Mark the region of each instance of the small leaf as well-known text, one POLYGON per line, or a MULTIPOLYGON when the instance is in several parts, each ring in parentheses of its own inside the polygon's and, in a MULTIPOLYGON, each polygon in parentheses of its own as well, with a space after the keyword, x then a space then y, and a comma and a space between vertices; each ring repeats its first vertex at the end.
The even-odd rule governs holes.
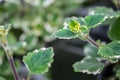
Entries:
POLYGON ((84 48, 84 54, 87 56, 94 57, 98 57, 100 55, 97 54, 98 50, 96 47, 90 44, 87 44, 84 48))
POLYGON ((21 53, 22 55, 25 54, 26 42, 20 41, 18 42, 12 46, 10 46, 11 50, 13 50, 15 53, 20 55, 21 53))
POLYGON ((72 32, 68 29, 62 29, 58 30, 55 34, 55 38, 56 37, 60 39, 67 39, 76 38, 77 36, 77 34, 72 32))
POLYGON ((20 36, 20 40, 23 42, 26 42, 27 43, 26 46, 27 49, 30 50, 35 48, 38 41, 38 37, 34 36, 36 35, 30 34, 23 34, 20 36))
POLYGON ((76 72, 81 72, 89 74, 94 74, 95 75, 101 73, 103 69, 104 65, 98 61, 94 58, 84 58, 82 61, 78 62, 77 62, 73 65, 75 73, 76 72))
POLYGON ((96 8, 92 8, 89 10, 89 14, 92 15, 103 15, 108 17, 106 18, 118 18, 120 15, 120 11, 115 12, 115 11, 112 10, 114 9, 103 7, 94 7, 96 8))
POLYGON ((85 18, 80 17, 76 20, 80 23, 81 27, 82 25, 86 25, 86 23, 84 19, 85 18))
POLYGON ((104 22, 106 18, 104 15, 89 15, 84 18, 86 23, 86 26, 89 28, 94 28, 99 25, 102 24, 103 20, 104 22))
POLYGON ((110 43, 109 44, 100 46, 98 53, 100 55, 103 57, 110 59, 114 59, 114 60, 119 58, 120 56, 120 41, 114 41, 110 43))
POLYGON ((7 80, 2 77, 0 77, 0 80, 7 80))
POLYGON ((54 55, 53 50, 52 48, 41 48, 43 49, 32 51, 34 52, 30 52, 27 54, 28 55, 23 57, 23 61, 25 64, 27 68, 31 74, 42 74, 48 71, 48 69, 50 66, 50 65, 53 61, 53 53, 54 55))
POLYGON ((6 37, 9 45, 13 45, 13 44, 17 43, 17 40, 14 34, 10 32, 6 37))
POLYGON ((120 23, 119 25, 120 21, 120 18, 118 18, 118 20, 117 18, 111 26, 110 26, 108 34, 109 34, 110 39, 115 40, 120 40, 120 23))
POLYGON ((26 46, 26 42, 24 41, 17 41, 16 37, 11 33, 10 33, 7 35, 7 39, 9 47, 10 48, 12 52, 19 54, 24 54, 25 52, 25 50, 24 50, 26 46))

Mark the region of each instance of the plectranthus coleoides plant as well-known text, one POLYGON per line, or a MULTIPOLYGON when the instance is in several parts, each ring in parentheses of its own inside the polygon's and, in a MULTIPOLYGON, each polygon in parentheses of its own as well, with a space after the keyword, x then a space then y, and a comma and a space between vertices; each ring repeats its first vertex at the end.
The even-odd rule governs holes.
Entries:
MULTIPOLYGON (((80 61, 76 62, 73 66, 75 72, 80 72, 97 75, 98 74, 99 74, 103 71, 104 67, 105 67, 109 64, 116 63, 118 63, 120 56, 120 11, 113 11, 112 9, 104 7, 94 7, 96 8, 91 8, 88 12, 89 14, 87 16, 83 17, 74 17, 66 18, 64 22, 64 26, 63 28, 58 30, 54 35, 56 37, 60 39, 67 39, 78 38, 84 41, 87 41, 93 45, 91 45, 89 44, 84 47, 84 53, 85 57, 80 61), (108 35, 109 37, 112 41, 109 43, 101 42, 100 40, 94 41, 89 35, 91 29, 94 28, 99 27, 99 25, 103 25, 106 24, 110 25, 108 32, 108 35)), ((117 74, 116 75, 115 77, 120 78, 120 67, 118 67, 113 71, 117 74)), ((116 66, 118 66, 117 64, 116 66)))

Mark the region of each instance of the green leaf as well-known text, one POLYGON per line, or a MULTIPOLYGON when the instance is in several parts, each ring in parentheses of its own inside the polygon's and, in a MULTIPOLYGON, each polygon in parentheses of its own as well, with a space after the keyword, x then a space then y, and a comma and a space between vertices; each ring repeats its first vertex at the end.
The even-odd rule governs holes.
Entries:
POLYGON ((55 38, 56 37, 60 39, 67 39, 76 38, 77 36, 77 34, 72 32, 68 29, 62 29, 58 30, 55 34, 55 38))
POLYGON ((2 77, 0 77, 0 80, 6 80, 2 77))
POLYGON ((81 72, 89 74, 94 74, 95 75, 101 73, 104 67, 105 66, 94 58, 84 58, 82 61, 78 62, 76 62, 73 66, 75 72, 81 72))
POLYGON ((89 15, 84 18, 85 20, 86 26, 89 28, 94 28, 99 25, 102 24, 103 20, 104 22, 106 18, 104 15, 89 15))
POLYGON ((103 7, 94 7, 96 8, 91 8, 89 11, 90 16, 91 14, 94 15, 103 15, 108 17, 109 18, 116 18, 114 17, 118 18, 120 15, 120 11, 115 12, 115 11, 112 10, 114 9, 103 7))
POLYGON ((109 44, 100 46, 98 53, 100 55, 103 57, 110 59, 114 59, 114 60, 119 58, 120 56, 120 41, 114 41, 110 43, 109 44))
POLYGON ((25 64, 27 68, 31 74, 42 74, 48 71, 48 69, 53 61, 53 54, 54 56, 53 49, 51 48, 41 48, 43 49, 32 51, 34 52, 30 52, 27 54, 28 55, 23 57, 23 61, 25 64))
POLYGON ((25 54, 26 42, 20 41, 18 42, 12 46, 10 47, 15 53, 20 55, 21 53, 22 55, 25 54))
POLYGON ((17 41, 16 37, 11 33, 10 33, 7 35, 7 39, 9 47, 11 50, 12 51, 17 54, 24 54, 25 52, 25 50, 24 50, 26 46, 26 42, 24 41, 17 41))
POLYGON ((120 69, 118 69, 116 75, 120 80, 120 69))
POLYGON ((120 18, 116 19, 112 25, 110 27, 108 32, 110 39, 115 40, 120 40, 120 23, 119 25, 120 21, 120 18))
POLYGON ((81 18, 69 18, 68 17, 67 22, 64 23, 65 27, 64 28, 59 30, 55 33, 55 37, 62 39, 69 39, 78 37, 79 38, 83 40, 86 40, 88 36, 89 30, 89 28, 85 25, 83 25, 83 20, 85 19, 81 18))
POLYGON ((84 53, 86 56, 86 57, 90 56, 88 57, 98 57, 100 55, 97 54, 98 50, 96 47, 90 44, 87 44, 84 48, 84 53))
POLYGON ((16 42, 17 44, 17 40, 13 32, 12 34, 11 31, 6 37, 9 45, 14 45, 16 42))
POLYGON ((64 19, 64 24, 66 27, 69 26, 71 20, 75 20, 75 22, 77 25, 84 26, 86 25, 85 21, 83 17, 69 17, 64 19))
POLYGON ((38 37, 34 36, 36 35, 30 34, 23 34, 20 36, 20 40, 27 43, 26 48, 29 50, 34 49, 36 46, 38 41, 38 37))
POLYGON ((84 19, 85 18, 80 17, 76 20, 80 23, 81 27, 82 25, 86 25, 86 23, 84 19))

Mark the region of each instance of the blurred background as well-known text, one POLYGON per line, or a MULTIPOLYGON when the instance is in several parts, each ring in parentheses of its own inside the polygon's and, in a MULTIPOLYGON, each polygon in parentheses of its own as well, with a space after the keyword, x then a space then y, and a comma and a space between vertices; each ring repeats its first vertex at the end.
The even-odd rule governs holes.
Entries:
MULTIPOLYGON (((100 77, 102 75, 96 75, 96 76, 79 73, 75 73, 73 70, 72 66, 75 62, 80 60, 84 57, 83 50, 84 46, 88 43, 80 40, 78 39, 64 40, 60 40, 56 39, 53 35, 57 30, 63 27, 64 18, 74 16, 78 17, 82 16, 83 17, 87 15, 88 13, 88 9, 93 8, 97 6, 103 6, 117 10, 116 5, 114 2, 116 0, 0 0, 0 25, 10 24, 13 26, 12 27, 7 37, 8 38, 9 46, 14 54, 15 61, 17 68, 18 71, 21 77, 21 79, 26 77, 27 75, 27 71, 22 61, 23 55, 26 55, 27 52, 32 51, 35 49, 38 49, 45 46, 47 47, 52 46, 54 49, 55 54, 54 59, 54 61, 51 67, 49 72, 44 75, 34 75, 32 76, 32 80, 89 80, 101 80, 100 77)), ((0 48, 0 75, 3 76, 9 80, 13 80, 13 78, 11 70, 10 70, 8 62, 1 47, 0 48)), ((108 42, 112 41, 108 38, 107 33, 107 31, 109 27, 109 25, 102 25, 99 27, 91 30, 90 35, 94 40, 100 39, 103 41, 108 42)), ((107 71, 108 68, 104 70, 106 71, 102 73, 106 77, 110 75, 111 71, 107 71)), ((113 66, 108 67, 110 68, 113 66)))

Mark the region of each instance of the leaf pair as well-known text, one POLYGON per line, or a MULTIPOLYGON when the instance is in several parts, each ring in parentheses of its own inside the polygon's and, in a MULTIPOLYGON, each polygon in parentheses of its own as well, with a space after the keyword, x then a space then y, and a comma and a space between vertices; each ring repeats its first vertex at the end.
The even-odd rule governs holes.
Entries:
POLYGON ((68 24, 67 28, 65 28, 58 30, 55 34, 56 37, 62 39, 69 39, 78 37, 82 38, 86 38, 88 35, 90 29, 93 28, 94 28, 99 25, 102 24, 103 20, 104 22, 106 18, 104 15, 89 15, 84 18, 81 17, 76 19, 70 18, 69 19, 68 23, 66 24, 68 24))
POLYGON ((90 46, 88 50, 88 45, 86 48, 85 46, 85 51, 84 51, 86 55, 86 57, 82 60, 78 62, 76 62, 73 66, 75 72, 81 72, 90 74, 94 74, 95 75, 101 73, 104 67, 104 64, 97 60, 98 55, 100 55, 99 58, 101 56, 110 61, 114 63, 117 62, 120 57, 120 41, 116 41, 109 43, 110 44, 100 46, 99 50, 98 51, 98 52, 90 50, 89 49, 97 50, 95 48, 91 46, 91 48, 90 46))

